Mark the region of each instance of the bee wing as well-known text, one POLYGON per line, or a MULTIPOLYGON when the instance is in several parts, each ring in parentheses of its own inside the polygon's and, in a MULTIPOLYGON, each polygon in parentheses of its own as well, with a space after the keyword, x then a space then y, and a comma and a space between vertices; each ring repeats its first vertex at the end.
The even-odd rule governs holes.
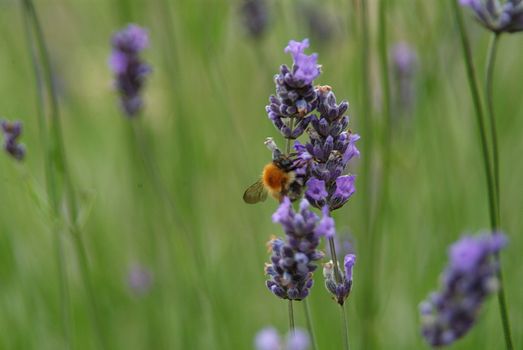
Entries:
POLYGON ((268 193, 261 179, 259 179, 259 180, 247 188, 245 192, 244 191, 243 199, 246 203, 250 204, 254 204, 256 203, 265 201, 267 197, 268 193))

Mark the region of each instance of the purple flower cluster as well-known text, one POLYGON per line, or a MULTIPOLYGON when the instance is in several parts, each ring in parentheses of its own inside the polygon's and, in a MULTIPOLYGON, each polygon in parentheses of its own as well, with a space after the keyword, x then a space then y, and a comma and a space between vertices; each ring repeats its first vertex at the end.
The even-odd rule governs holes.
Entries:
POLYGON ((255 346, 256 350, 305 350, 309 349, 310 344, 310 340, 308 335, 305 331, 298 329, 294 330, 294 332, 289 333, 285 341, 282 340, 277 331, 273 328, 265 328, 258 332, 255 339, 255 346))
POLYGON ((18 161, 20 161, 24 158, 25 154, 25 147, 21 144, 17 142, 22 132, 22 124, 18 121, 14 122, 10 122, 3 120, 1 124, 2 131, 5 139, 4 143, 4 147, 5 151, 18 161))
POLYGON ((301 201, 299 212, 294 211, 289 197, 285 197, 277 210, 273 215, 273 221, 282 225, 286 235, 286 240, 275 238, 269 242, 272 252, 271 263, 266 265, 265 270, 266 275, 270 278, 266 283, 271 292, 282 299, 301 300, 308 296, 313 283, 312 276, 317 267, 315 261, 320 260, 325 255, 317 249, 321 236, 327 235, 328 225, 324 224, 316 214, 309 209, 309 203, 305 199, 301 201))
POLYGON ((340 280, 341 281, 337 281, 335 274, 334 264, 332 260, 324 265, 323 273, 325 280, 325 285, 327 289, 334 297, 337 302, 342 306, 349 295, 351 291, 352 283, 352 273, 353 267, 356 261, 356 256, 353 254, 347 254, 344 259, 344 272, 343 276, 339 276, 340 280))
POLYGON ((294 62, 292 69, 283 64, 280 68, 280 73, 275 76, 276 94, 270 97, 270 103, 266 108, 269 118, 280 132, 287 139, 295 139, 302 135, 313 118, 313 116, 307 115, 316 108, 316 102, 317 96, 312 82, 320 75, 320 71, 317 61, 317 54, 307 55, 303 51, 309 47, 309 41, 306 39, 301 42, 291 40, 284 51, 291 54, 294 62))
POLYGON ((441 290, 430 295, 428 299, 420 304, 420 309, 422 321, 422 333, 427 342, 433 346, 444 346, 452 343, 466 334, 475 323, 480 307, 488 296, 496 291, 498 287, 498 281, 496 277, 499 268, 493 258, 506 244, 506 237, 500 233, 493 234, 486 234, 479 236, 465 236, 451 246, 449 250, 449 263, 442 277, 441 290))
POLYGON ((247 31, 250 36, 255 39, 261 38, 265 32, 267 28, 269 18, 269 14, 268 5, 266 0, 245 0, 241 6, 240 11, 242 16, 243 24, 247 31))
POLYGON ((303 145, 296 141, 295 147, 299 159, 306 165, 298 171, 307 180, 306 185, 307 189, 305 195, 311 204, 318 208, 328 207, 330 211, 337 209, 344 205, 355 191, 355 175, 344 175, 349 161, 356 156, 359 156, 359 152, 354 143, 359 139, 359 135, 355 134, 348 128, 349 118, 344 114, 349 108, 348 102, 344 101, 337 105, 335 94, 329 86, 321 86, 316 89, 318 98, 317 109, 320 118, 313 118, 311 123, 312 127, 309 131, 309 142, 303 145))
POLYGON ((150 66, 142 61, 139 55, 149 44, 148 34, 145 30, 136 25, 130 24, 124 29, 114 35, 112 41, 113 50, 110 57, 109 64, 115 75, 115 84, 116 88, 120 94, 122 108, 128 117, 136 116, 142 108, 143 104, 141 93, 145 82, 145 78, 151 71, 150 66))
POLYGON ((495 33, 501 33, 505 32, 512 33, 523 31, 523 0, 509 0, 502 5, 498 0, 459 0, 461 5, 468 7, 473 11, 477 20, 485 27, 495 33))

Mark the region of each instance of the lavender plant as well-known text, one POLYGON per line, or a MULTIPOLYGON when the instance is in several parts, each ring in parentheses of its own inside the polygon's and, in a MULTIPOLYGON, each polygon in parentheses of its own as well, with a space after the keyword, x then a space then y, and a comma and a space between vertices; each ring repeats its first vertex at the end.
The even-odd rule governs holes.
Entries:
POLYGON ((25 148, 23 144, 20 144, 18 140, 22 133, 22 124, 20 121, 10 122, 6 120, 2 120, 0 123, 1 128, 4 135, 4 149, 10 156, 19 161, 23 160, 25 156, 25 148))
POLYGON ((149 40, 147 32, 142 28, 134 24, 130 24, 125 28, 118 32, 113 36, 112 43, 113 49, 109 61, 110 66, 115 76, 115 86, 120 95, 120 101, 122 109, 128 117, 134 117, 140 112, 143 106, 142 92, 146 77, 151 73, 151 67, 141 59, 140 53, 149 46, 149 40))
POLYGON ((259 331, 256 336, 254 342, 256 350, 305 350, 309 349, 311 342, 307 333, 303 330, 297 329, 287 335, 286 340, 282 339, 278 333, 274 328, 269 327, 259 331))
POLYGON ((420 303, 420 309, 422 324, 422 334, 429 345, 437 347, 450 345, 468 333, 477 321, 479 311, 486 298, 496 292, 499 287, 499 282, 496 276, 499 268, 494 256, 506 245, 507 239, 502 233, 491 234, 485 234, 478 236, 465 236, 450 246, 448 253, 449 257, 449 262, 441 278, 441 289, 429 295, 428 299, 420 303))
MULTIPOLYGON (((287 141, 285 154, 290 155, 291 141, 300 137, 306 129, 309 137, 305 144, 295 141, 295 174, 293 184, 273 218, 275 222, 281 223, 287 235, 287 241, 276 239, 271 241, 272 254, 271 264, 266 267, 266 272, 271 278, 266 284, 272 292, 280 298, 292 300, 302 300, 307 296, 312 285, 311 275, 316 267, 309 263, 322 258, 315 250, 319 242, 319 237, 324 236, 328 239, 333 259, 325 268, 326 286, 340 305, 346 322, 343 305, 350 292, 352 284, 352 269, 355 259, 354 254, 345 257, 344 274, 338 263, 334 244, 335 224, 330 212, 342 207, 355 191, 354 183, 355 176, 346 174, 349 161, 360 154, 355 145, 360 136, 348 129, 349 119, 345 114, 349 105, 345 100, 338 104, 331 86, 313 86, 313 82, 321 73, 317 61, 317 54, 308 55, 304 53, 310 42, 306 39, 300 42, 291 40, 285 50, 293 56, 292 69, 282 64, 279 74, 275 76, 276 94, 270 97, 270 103, 266 108, 270 120, 287 141), (305 188, 305 199, 301 201, 299 215, 292 210, 291 202, 299 198, 305 188), (323 211, 321 219, 308 209, 309 204, 323 211)), ((346 343, 348 347, 348 336, 346 332, 346 343)))

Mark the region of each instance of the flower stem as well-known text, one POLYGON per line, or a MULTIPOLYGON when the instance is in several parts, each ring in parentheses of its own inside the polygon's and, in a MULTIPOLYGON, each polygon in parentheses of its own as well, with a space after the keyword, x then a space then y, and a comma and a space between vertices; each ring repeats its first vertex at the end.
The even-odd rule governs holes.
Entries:
POLYGON ((330 237, 328 238, 331 255, 333 261, 335 278, 337 284, 343 283, 342 282, 342 278, 339 269, 338 261, 336 252, 334 238, 330 237))
POLYGON ((302 302, 304 306, 304 308, 306 320, 308 330, 311 340, 312 350, 317 350, 318 348, 316 340, 314 333, 314 331, 311 314, 307 298, 304 298, 302 302))
POLYGON ((54 230, 54 249, 58 271, 62 330, 66 349, 72 348, 71 324, 70 295, 68 282, 61 233, 56 221, 59 216, 59 202, 56 187, 56 180, 52 165, 52 159, 47 136, 47 129, 45 119, 44 92, 42 87, 43 83, 35 46, 35 41, 30 22, 30 15, 27 7, 24 6, 23 19, 27 41, 34 73, 37 96, 37 116, 39 132, 44 151, 44 164, 46 184, 46 190, 49 202, 54 230))
MULTIPOLYGON (((493 103, 493 90, 494 70, 496 57, 500 34, 494 33, 490 42, 486 65, 485 88, 487 112, 489 118, 492 143, 493 159, 493 170, 496 193, 497 225, 501 228, 501 213, 500 190, 499 155, 499 150, 498 146, 496 122, 493 103)), ((497 275, 500 285, 500 289, 498 293, 498 302, 500 306, 500 311, 504 332, 506 345, 509 350, 513 348, 511 336, 509 317, 507 312, 506 299, 503 287, 503 274, 501 268, 499 253, 495 257, 499 265, 499 271, 497 275)))
POLYGON ((493 104, 493 79, 496 56, 500 35, 493 32, 489 47, 486 65, 485 80, 485 94, 486 98, 487 114, 489 118, 492 144, 493 160, 493 172, 496 192, 497 216, 498 225, 501 226, 500 211, 500 195, 499 162, 499 156, 496 126, 493 104))
POLYGON ((341 305, 340 306, 340 310, 342 315, 343 321, 344 344, 346 350, 350 350, 349 335, 349 324, 348 319, 345 308, 345 304, 341 305))
MULTIPOLYGON (((285 153, 287 156, 290 152, 291 148, 291 138, 287 138, 286 140, 285 153)), ((291 132, 292 133, 294 126, 295 121, 295 117, 290 117, 289 126, 289 128, 291 132)))
POLYGON ((369 24, 369 18, 367 0, 361 0, 360 5, 360 25, 361 65, 362 100, 360 118, 363 124, 363 131, 366 140, 363 143, 365 157, 363 159, 364 189, 366 194, 363 198, 363 213, 365 229, 367 230, 371 220, 372 198, 372 176, 371 176, 373 160, 372 154, 373 134, 370 99, 370 75, 369 24))
MULTIPOLYGON (((35 34, 37 51, 34 56, 39 58, 41 65, 35 63, 36 67, 41 67, 43 79, 37 77, 37 81, 41 81, 45 84, 50 103, 49 106, 49 153, 48 160, 52 165, 50 166, 53 180, 55 175, 60 175, 65 184, 64 189, 66 200, 67 213, 65 214, 64 221, 69 221, 70 231, 77 244, 75 244, 82 268, 81 273, 85 286, 89 291, 88 296, 92 309, 94 326, 97 334, 100 348, 104 348, 105 343, 101 325, 94 297, 94 291, 88 273, 88 268, 85 249, 79 235, 81 234, 76 222, 78 209, 76 199, 75 192, 70 174, 67 168, 66 157, 60 118, 58 98, 54 84, 50 58, 43 32, 37 13, 32 0, 23 0, 24 7, 28 22, 35 34)), ((51 204, 54 208, 53 210, 59 217, 60 195, 57 188, 58 181, 54 181, 53 193, 50 198, 51 204)))
POLYGON ((291 334, 294 333, 295 328, 294 321, 294 316, 293 305, 292 300, 289 299, 288 304, 289 323, 289 330, 291 334))
MULTIPOLYGON (((470 45, 467 33, 463 22, 462 13, 456 0, 450 0, 459 29, 469 84, 475 108, 480 137, 487 183, 491 229, 493 234, 498 230, 499 226, 497 212, 497 206, 495 192, 495 187, 490 160, 483 112, 477 80, 474 68, 470 45)), ((497 276, 499 280, 500 286, 498 293, 498 302, 506 346, 506 350, 512 350, 513 348, 510 326, 504 292, 501 263, 497 253, 496 258, 499 268, 497 276)))

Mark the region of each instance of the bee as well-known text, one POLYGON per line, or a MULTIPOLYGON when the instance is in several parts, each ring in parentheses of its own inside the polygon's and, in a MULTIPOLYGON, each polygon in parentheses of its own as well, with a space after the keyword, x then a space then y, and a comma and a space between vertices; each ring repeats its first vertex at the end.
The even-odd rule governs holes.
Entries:
POLYGON ((296 177, 294 170, 296 169, 295 162, 291 157, 292 155, 287 156, 282 154, 277 148, 273 152, 273 158, 272 162, 266 165, 263 169, 260 179, 246 189, 243 196, 243 200, 249 204, 253 204, 265 201, 268 195, 269 194, 279 201, 287 194, 296 177))

